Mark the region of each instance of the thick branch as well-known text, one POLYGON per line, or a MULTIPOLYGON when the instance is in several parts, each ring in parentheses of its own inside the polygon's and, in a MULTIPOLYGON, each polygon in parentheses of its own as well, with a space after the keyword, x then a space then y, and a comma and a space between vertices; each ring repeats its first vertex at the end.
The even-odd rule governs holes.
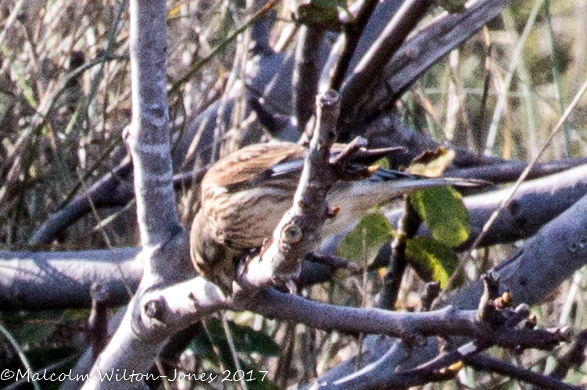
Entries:
POLYGON ((343 85, 341 89, 342 100, 341 105, 341 111, 343 115, 339 118, 338 127, 341 132, 338 139, 345 140, 349 134, 349 126, 356 118, 357 114, 369 96, 372 88, 378 80, 380 71, 399 48, 418 22, 423 18, 432 3, 428 0, 406 0, 402 4, 378 39, 372 45, 354 70, 352 75, 343 85))
POLYGON ((463 43, 490 21, 498 16, 508 3, 508 0, 481 0, 476 2, 463 13, 444 13, 429 23, 427 27, 421 30, 412 38, 408 40, 385 67, 382 76, 387 79, 384 83, 378 84, 368 102, 366 111, 370 113, 379 110, 383 107, 390 107, 413 82, 434 64, 455 48, 463 43))
POLYGON ((519 346, 526 348, 550 349, 568 338, 566 334, 556 331, 497 327, 493 324, 479 318, 478 310, 459 310, 453 307, 446 307, 436 311, 413 313, 402 313, 372 308, 360 308, 344 307, 312 301, 295 295, 281 293, 271 288, 259 290, 241 307, 241 301, 230 305, 220 291, 214 284, 199 277, 146 295, 145 314, 156 330, 148 335, 147 340, 153 341, 158 340, 216 310, 232 308, 240 310, 244 308, 274 319, 302 323, 311 327, 324 330, 335 330, 348 333, 382 334, 400 338, 413 345, 424 345, 426 336, 464 336, 485 344, 513 348, 519 346))
POLYGON ((425 341, 424 336, 465 336, 487 343, 511 348, 521 345, 534 348, 549 349, 565 339, 564 335, 543 330, 534 330, 532 334, 526 329, 494 329, 488 324, 479 319, 477 310, 460 311, 452 307, 447 307, 435 311, 415 313, 402 313, 373 308, 362 308, 342 307, 308 300, 294 295, 280 293, 271 289, 265 289, 254 299, 248 309, 270 318, 301 323, 321 330, 334 330, 351 333, 382 334, 403 339, 416 345, 422 345, 425 341))
POLYGON ((298 40, 295 55, 295 60, 296 64, 294 70, 292 83, 294 112, 297 118, 298 131, 301 133, 305 131, 306 125, 314 113, 314 98, 317 94, 319 77, 321 67, 320 46, 324 32, 312 26, 301 26, 298 35, 298 40))
POLYGON ((12 252, 0 251, 0 310, 44 310, 56 308, 64 308, 89 307, 91 301, 90 290, 93 284, 99 284, 106 292, 106 302, 113 307, 126 303, 137 287, 143 272, 143 265, 137 257, 138 248, 121 248, 113 251, 57 252, 12 252))
MULTIPOLYGON (((509 288, 515 302, 523 302, 532 305, 540 302, 574 272, 585 264, 585 254, 587 250, 584 227, 587 223, 587 195, 569 209, 546 225, 531 239, 527 241, 516 253, 493 270, 499 281, 500 292, 509 288)), ((398 360, 409 354, 410 358, 401 362, 404 367, 410 368, 423 363, 430 354, 436 353, 434 340, 428 339, 430 346, 423 349, 406 348, 406 345, 395 344, 392 351, 386 349, 372 353, 375 360, 388 350, 390 354, 385 356, 386 361, 392 361, 399 365, 398 360)), ((482 283, 478 280, 470 286, 457 292, 440 305, 450 304, 461 309, 472 309, 477 306, 483 289, 482 283)), ((344 365, 318 379, 318 382, 333 382, 351 374, 355 371, 353 362, 346 362, 344 365)), ((374 349, 380 346, 374 344, 374 349)))
POLYGON ((330 148, 336 136, 335 127, 339 112, 339 94, 331 90, 318 97, 317 117, 316 128, 304 161, 304 166, 296 192, 292 207, 284 216, 274 231, 271 244, 263 249, 259 256, 248 262, 244 271, 242 280, 247 284, 258 286, 266 286, 276 282, 285 283, 298 275, 303 256, 310 251, 319 239, 322 225, 328 216, 328 212, 325 198, 331 186, 337 179, 329 163, 330 148))
POLYGON ((173 190, 166 84, 167 61, 166 4, 161 0, 150 0, 142 1, 130 0, 130 42, 132 87, 133 119, 127 139, 133 162, 137 212, 142 248, 139 257, 143 262, 144 274, 136 294, 131 301, 120 326, 107 346, 96 361, 90 373, 90 379, 84 383, 84 389, 103 388, 126 388, 127 384, 118 380, 104 381, 100 374, 116 370, 146 373, 169 333, 160 330, 166 328, 158 320, 158 301, 150 297, 161 287, 186 278, 194 272, 188 260, 189 247, 187 234, 180 225, 175 205, 175 194, 173 190))
POLYGON ((166 85, 167 61, 166 19, 160 16, 166 14, 165 3, 161 1, 153 1, 148 3, 135 4, 134 17, 131 21, 130 44, 132 87, 132 106, 133 118, 127 138, 128 143, 133 162, 138 221, 143 245, 158 244, 167 241, 180 226, 175 204, 175 196, 172 184, 172 167, 170 155, 169 120, 166 85))

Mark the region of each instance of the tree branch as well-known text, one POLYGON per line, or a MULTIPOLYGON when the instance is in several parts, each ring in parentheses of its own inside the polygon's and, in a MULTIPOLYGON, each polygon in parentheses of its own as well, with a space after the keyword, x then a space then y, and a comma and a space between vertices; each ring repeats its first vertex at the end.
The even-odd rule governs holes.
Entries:
POLYGON ((165 21, 156 12, 166 12, 164 3, 153 1, 139 5, 133 2, 135 19, 131 21, 130 49, 132 73, 132 104, 133 118, 129 131, 125 136, 133 160, 138 222, 141 234, 141 244, 152 245, 167 241, 180 226, 175 204, 175 196, 172 185, 172 168, 170 155, 169 120, 166 85, 167 59, 167 42, 165 21))
MULTIPOLYGON (((188 260, 189 256, 188 234, 181 228, 175 205, 175 194, 173 190, 166 83, 167 63, 167 37, 166 2, 161 0, 130 0, 130 41, 133 118, 129 133, 125 135, 133 161, 138 223, 141 236, 142 249, 139 255, 144 267, 144 274, 136 294, 131 301, 121 324, 108 345, 100 355, 90 371, 90 379, 84 383, 84 389, 103 388, 127 388, 127 384, 121 381, 103 381, 102 373, 124 370, 146 373, 169 333, 161 330, 164 326, 158 319, 159 301, 153 298, 159 288, 195 274, 188 260)), ((201 291, 209 291, 203 286, 201 291)))
MULTIPOLYGON (((107 285, 110 292, 112 304, 121 304, 128 300, 124 281, 118 268, 117 261, 132 290, 136 289, 142 274, 142 264, 135 257, 139 250, 135 248, 120 248, 113 251, 99 250, 80 252, 14 252, 0 251, 0 309, 11 310, 18 307, 32 310, 74 307, 89 307, 90 301, 89 293, 92 281, 110 281, 107 285)), ((587 192, 587 164, 544 178, 523 183, 510 207, 502 213, 484 239, 482 245, 505 243, 527 238, 536 233, 538 229, 569 208, 587 192)), ((465 197, 464 201, 471 217, 472 231, 470 240, 474 239, 489 216, 507 193, 505 189, 480 195, 465 197)), ((298 282, 302 286, 330 280, 333 268, 325 264, 305 261, 298 282)), ((332 254, 346 232, 342 232, 339 236, 330 238, 320 253, 332 254)), ((389 245, 385 245, 374 263, 385 267, 389 258, 389 245)), ((395 210, 386 215, 396 225, 402 215, 402 210, 395 210)), ((431 236, 426 227, 421 227, 418 236, 431 236)), ((463 177, 471 177, 463 170, 463 177)), ((466 245, 460 248, 465 251, 466 245)))
POLYGON ((414 313, 402 313, 373 308, 361 308, 343 307, 312 301, 290 294, 284 294, 272 289, 267 289, 260 292, 246 308, 269 318, 298 322, 314 328, 325 330, 335 330, 348 333, 381 334, 399 338, 413 345, 423 346, 426 342, 425 336, 463 336, 491 344, 513 348, 519 345, 530 348, 550 349, 561 341, 566 340, 569 336, 558 332, 551 332, 544 330, 534 330, 533 334, 526 329, 493 329, 491 325, 479 319, 477 309, 462 311, 450 306, 435 311, 414 313))
POLYGON ((133 248, 120 248, 112 251, 98 250, 79 252, 14 252, 0 251, 0 307, 2 311, 17 310, 44 310, 58 308, 77 308, 90 306, 92 284, 96 283, 106 290, 106 301, 109 306, 115 306, 125 304, 136 289, 143 274, 143 265, 136 256, 140 250, 133 248))
POLYGON ((357 114, 369 97, 372 88, 379 79, 379 72, 403 43, 415 26, 424 16, 432 4, 430 0, 406 0, 402 4, 377 40, 371 46, 349 78, 343 85, 341 89, 341 110, 343 114, 339 119, 338 125, 339 133, 339 140, 345 141, 349 138, 350 130, 349 126, 355 123, 357 114))
POLYGON ((377 84, 365 108, 366 112, 371 113, 379 111, 386 107, 391 107, 412 83, 434 64, 456 47, 462 44, 485 25, 498 16, 509 2, 508 0, 479 0, 461 13, 444 13, 433 20, 403 45, 385 67, 383 73, 383 77, 387 81, 377 84))
POLYGON ((295 66, 293 74, 292 86, 293 96, 293 107, 297 120, 298 132, 303 133, 306 129, 306 125, 314 113, 314 101, 318 91, 318 84, 321 65, 320 51, 319 49, 325 32, 313 26, 308 26, 302 25, 298 33, 298 40, 295 53, 295 66))
POLYGON ((480 354, 475 356, 471 356, 464 359, 465 363, 477 370, 501 374, 510 378, 520 380, 540 387, 540 388, 552 390, 584 390, 583 386, 575 386, 566 384, 557 379, 542 375, 526 368, 514 366, 510 364, 485 354, 480 354))
MULTIPOLYGON (((500 293, 507 289, 511 292, 514 302, 524 302, 532 306, 540 302, 574 272, 585 264, 585 254, 587 250, 584 226, 587 224, 587 196, 584 196, 570 208, 547 224, 532 238, 528 240, 518 251, 491 271, 499 281, 500 293)), ((397 343, 373 344, 372 348, 378 349, 370 355, 373 362, 379 359, 384 355, 387 362, 394 362, 390 369, 395 371, 399 364, 408 369, 419 365, 426 361, 426 357, 436 353, 436 341, 428 338, 428 346, 422 349, 397 343)), ((484 287, 480 281, 475 281, 468 287, 456 292, 449 298, 436 304, 438 306, 451 305, 460 309, 472 309, 477 306, 484 287)), ((317 383, 334 382, 354 372, 356 367, 352 361, 348 361, 317 379, 317 383)))
POLYGON ((332 184, 338 179, 329 163, 330 148, 336 137, 336 122, 339 112, 339 94, 331 90, 317 97, 317 120, 314 134, 307 151, 299 184, 295 194, 292 208, 286 213, 274 231, 270 245, 265 245, 260 255, 247 263, 242 274, 242 281, 246 284, 260 287, 278 283, 285 283, 298 275, 302 259, 311 249, 319 239, 321 228, 329 213, 325 198, 332 184))

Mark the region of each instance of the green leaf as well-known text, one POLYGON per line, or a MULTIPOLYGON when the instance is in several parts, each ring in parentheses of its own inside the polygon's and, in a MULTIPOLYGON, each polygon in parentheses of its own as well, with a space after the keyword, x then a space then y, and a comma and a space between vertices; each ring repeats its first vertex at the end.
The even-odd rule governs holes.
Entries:
POLYGON ((237 324, 233 322, 229 322, 229 327, 231 331, 237 351, 248 354, 257 353, 267 356, 279 356, 280 349, 273 339, 263 332, 257 331, 248 326, 237 324))
POLYGON ((382 157, 373 164, 379 166, 380 168, 387 169, 391 169, 390 166, 389 161, 386 157, 382 157))
POLYGON ((363 264, 365 258, 369 263, 375 258, 381 247, 393 237, 394 231, 392 224, 389 221, 380 211, 375 213, 367 214, 358 224, 342 241, 338 248, 337 253, 341 258, 363 264))
POLYGON ((406 254, 411 260, 415 269, 421 274, 423 272, 427 273, 432 280, 439 281, 442 286, 446 286, 449 278, 458 266, 458 258, 452 249, 438 241, 430 238, 413 238, 408 240, 406 250, 406 254), (414 261, 418 264, 413 264, 414 261))
MULTIPOLYGON (((197 356, 205 357, 215 362, 215 353, 212 345, 215 345, 221 353, 220 357, 224 365, 232 367, 234 363, 222 324, 219 319, 211 318, 206 321, 206 327, 208 332, 200 332, 194 340, 193 348, 197 356)), ((229 326, 237 352, 249 355, 253 353, 258 353, 265 356, 278 356, 280 351, 278 346, 273 339, 264 333, 253 329, 247 326, 237 324, 229 320, 229 326)))
MULTIPOLYGON (((221 321, 215 318, 205 320, 207 331, 199 332, 192 342, 192 348, 197 358, 204 358, 204 362, 220 367, 220 362, 225 370, 229 370, 229 381, 238 380, 243 374, 247 382, 247 387, 251 390, 272 390, 277 389, 274 382, 270 380, 269 376, 260 371, 259 365, 250 359, 250 354, 257 353, 266 356, 278 356, 280 351, 279 347, 272 338, 263 332, 257 331, 248 326, 236 324, 232 321, 228 321, 230 331, 234 341, 236 351, 240 354, 239 359, 242 372, 237 372, 234 363, 234 359, 231 353, 221 321), (243 355, 249 357, 243 359, 243 355), (217 351, 220 356, 215 355, 217 351)), ((205 365, 206 369, 211 369, 209 366, 205 365)))
POLYGON ((297 21, 303 24, 310 25, 325 30, 336 31, 340 31, 342 27, 343 21, 348 19, 348 12, 346 6, 346 2, 343 0, 306 0, 299 3, 296 13, 296 17, 297 21))
POLYGON ((410 196, 411 203, 425 222, 430 230, 434 238, 451 247, 455 247, 466 241, 469 236, 471 227, 468 212, 463 203, 461 195, 457 191, 450 187, 435 187, 414 191, 410 196))
POLYGON ((406 171, 412 174, 430 177, 436 177, 441 176, 454 159, 456 155, 455 151, 444 147, 441 147, 434 151, 427 151, 417 158, 418 159, 410 164, 406 171))
POLYGON ((438 0, 438 5, 445 10, 450 13, 461 13, 465 11, 466 10, 465 5, 466 1, 462 0, 438 0))

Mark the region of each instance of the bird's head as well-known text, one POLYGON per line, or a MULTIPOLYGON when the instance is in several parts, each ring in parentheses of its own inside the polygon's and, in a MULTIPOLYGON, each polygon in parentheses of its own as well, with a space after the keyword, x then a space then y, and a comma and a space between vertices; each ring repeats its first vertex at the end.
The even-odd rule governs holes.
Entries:
POLYGON ((225 246, 218 243, 214 238, 209 225, 205 223, 205 217, 201 208, 196 215, 192 224, 190 235, 190 253, 192 262, 197 272, 202 276, 212 282, 217 284, 222 290, 230 294, 232 290, 232 283, 236 277, 236 266, 232 259, 228 259, 229 255, 225 246))

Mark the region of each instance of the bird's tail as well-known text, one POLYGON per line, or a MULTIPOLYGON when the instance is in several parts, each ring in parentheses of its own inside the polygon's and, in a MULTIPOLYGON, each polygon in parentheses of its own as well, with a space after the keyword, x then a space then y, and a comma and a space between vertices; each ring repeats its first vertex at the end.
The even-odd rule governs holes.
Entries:
POLYGON ((443 177, 433 178, 417 175, 382 168, 378 168, 368 180, 372 182, 396 182, 409 188, 410 182, 415 188, 414 189, 424 188, 436 186, 474 187, 482 187, 490 185, 492 184, 486 181, 477 179, 461 178, 443 177))
POLYGON ((357 221, 363 214, 376 205, 396 198, 404 194, 408 194, 415 190, 432 187, 444 186, 465 187, 482 187, 492 184, 486 181, 475 179, 456 178, 446 177, 431 178, 380 168, 367 179, 353 182, 338 182, 330 192, 328 201, 331 206, 339 206, 341 211, 338 217, 324 226, 328 233, 334 233, 357 221), (327 225, 331 225, 329 229, 327 225))
POLYGON ((492 184, 486 181, 475 179, 444 177, 431 178, 387 169, 379 168, 367 179, 357 182, 347 183, 343 191, 348 191, 348 197, 360 196, 363 197, 373 197, 373 202, 379 203, 413 191, 418 189, 441 186, 468 187, 482 187, 492 184))

